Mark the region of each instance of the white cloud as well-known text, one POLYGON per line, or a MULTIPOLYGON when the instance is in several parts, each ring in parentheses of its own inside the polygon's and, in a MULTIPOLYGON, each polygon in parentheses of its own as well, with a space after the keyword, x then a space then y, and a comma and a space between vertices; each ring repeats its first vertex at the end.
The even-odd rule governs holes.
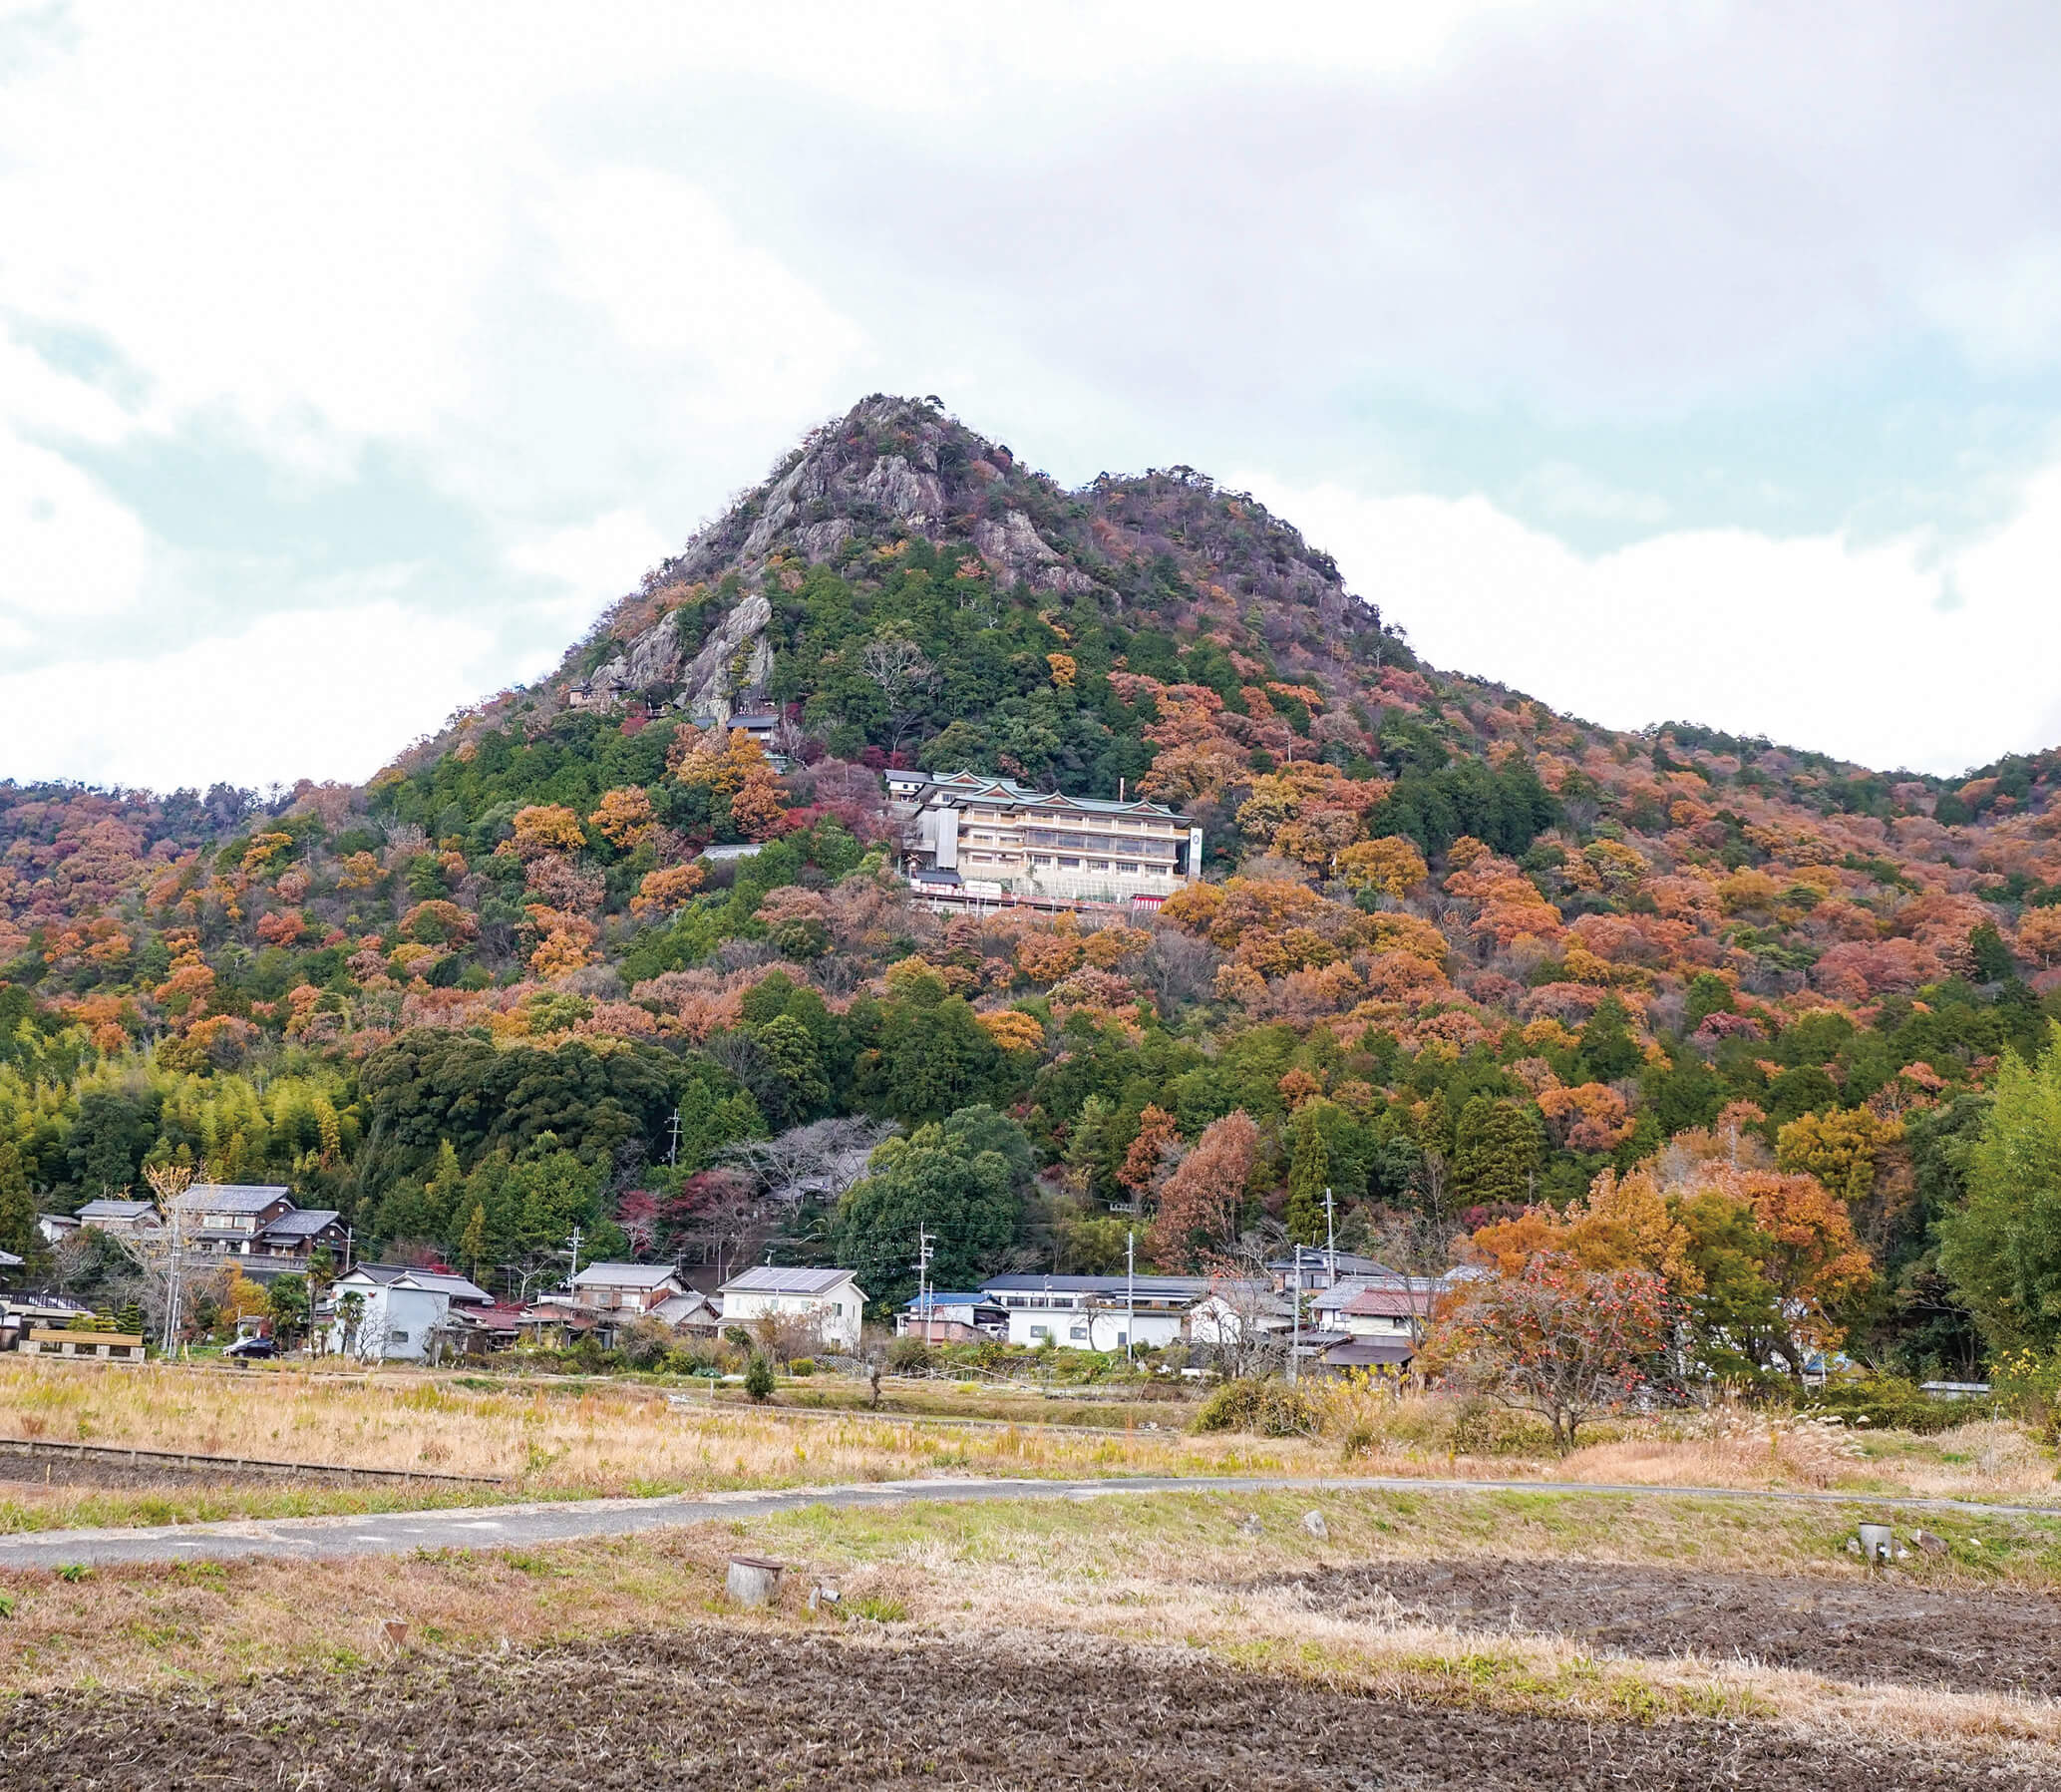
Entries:
POLYGON ((582 524, 515 544, 506 557, 516 570, 551 581, 563 593, 547 612, 567 626, 567 638, 612 599, 636 587, 642 574, 672 552, 676 544, 639 511, 621 508, 582 524))
MULTIPOLYGON (((0 716, 1 771, 134 776, 163 738, 155 708, 96 703, 93 729, 46 695, 139 651, 108 619, 140 614, 210 634, 239 592, 302 614, 237 638, 322 641, 352 613, 415 631, 319 729, 290 704, 271 729, 227 738, 221 775, 272 776, 384 758, 399 736, 530 664, 811 423, 878 384, 938 394, 1042 463, 1074 469, 1239 456, 1305 471, 1413 464, 1362 397, 1392 390, 1461 440, 1486 439, 1499 404, 1526 418, 1696 416, 1826 381, 1887 384, 1941 339, 1992 368, 2054 367, 2061 116, 2050 104, 2055 23, 2035 7, 1948 12, 1902 0, 1857 24, 1753 3, 1671 9, 1458 0, 1363 9, 1224 3, 941 11, 917 0, 715 8, 665 3, 158 8, 83 0, 13 14, 0 100, 0 647, 62 653, 67 670, 0 679, 52 732, 0 716), (407 558, 476 624, 437 623, 428 600, 377 611, 335 568, 407 558), (392 499, 393 541, 363 510, 314 502, 359 480, 392 499), (243 551, 236 531, 282 488, 304 511, 243 551)), ((1958 763, 2052 721, 2023 641, 2045 641, 2037 521, 2061 504, 2044 490, 1982 550, 1935 563, 1935 544, 1673 532, 1594 561, 1481 504, 1395 499, 1379 510, 1320 491, 1416 590, 1383 593, 1439 657, 1524 680, 1603 719, 1685 711, 1885 758, 1958 763), (1901 698, 1917 666, 1956 690, 1901 698)), ((1678 510, 1577 467, 1548 440, 1511 500, 1541 520, 1659 531, 1678 510)), ((1709 491, 1750 484, 1721 418, 1709 491)), ((347 643, 323 684, 358 675, 347 643)))
POLYGON ((205 639, 160 657, 83 660, 0 677, 0 762, 20 781, 60 775, 162 790, 226 781, 256 786, 300 776, 363 780, 411 739, 437 728, 454 706, 452 690, 457 669, 479 666, 493 644, 489 633, 476 625, 384 600, 260 619, 242 633, 205 639))
POLYGON ((864 346, 863 333, 772 255, 741 240, 729 220, 704 190, 650 168, 615 166, 558 181, 538 197, 537 210, 557 249, 556 279, 568 294, 601 310, 624 348, 687 364, 697 376, 694 397, 702 417, 733 422, 789 413, 797 403, 812 403, 826 388, 854 377, 864 346))
POLYGON ((34 618, 47 622, 107 616, 140 603, 157 564, 154 542, 133 514, 108 496, 87 474, 58 453, 22 440, 0 423, 0 624, 34 618))
POLYGON ((1510 684, 1557 708, 1612 727, 1634 728, 1669 719, 1695 721, 1850 758, 1864 765, 1953 773, 2006 752, 2037 749, 2061 738, 2061 703, 2051 674, 2061 646, 2061 466, 2030 482, 2016 518, 1979 545, 1946 555, 1926 537, 1866 545, 1836 535, 1780 539, 1742 530, 1669 532, 1591 558, 1510 517, 1483 498, 1361 497, 1331 485, 1298 491, 1256 475, 1241 482, 1335 555, 1350 584, 1410 630, 1413 645, 1436 665, 1510 684))

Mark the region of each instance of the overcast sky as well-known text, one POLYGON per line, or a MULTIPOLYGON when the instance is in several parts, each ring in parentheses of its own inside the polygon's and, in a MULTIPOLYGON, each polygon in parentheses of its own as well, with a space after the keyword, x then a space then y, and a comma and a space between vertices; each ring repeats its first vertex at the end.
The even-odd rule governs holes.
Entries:
POLYGON ((2052 5, 1397 4, 1348 7, 754 5, 0 4, 0 775, 153 785, 364 776, 464 701, 544 669, 596 613, 815 423, 872 390, 928 394, 1062 480, 1183 462, 1254 491, 1323 545, 1431 658, 1614 726, 1687 718, 1892 767, 1948 771, 2061 741, 2061 20, 2052 5))

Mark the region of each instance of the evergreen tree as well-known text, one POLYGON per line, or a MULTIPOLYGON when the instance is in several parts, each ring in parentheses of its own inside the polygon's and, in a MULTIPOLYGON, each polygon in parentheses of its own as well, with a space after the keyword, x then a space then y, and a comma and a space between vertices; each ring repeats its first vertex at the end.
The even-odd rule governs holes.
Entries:
POLYGON ((1322 1244, 1325 1232, 1323 1202, 1330 1172, 1330 1161, 1317 1102, 1308 1100, 1297 1111, 1290 1124, 1291 1150, 1285 1220, 1291 1242, 1304 1245, 1322 1244))
POLYGON ((1467 1201, 1484 1204, 1523 1204, 1532 1200, 1544 1154, 1544 1133, 1533 1108, 1480 1094, 1467 1101, 1459 1121, 1453 1164, 1454 1189, 1467 1201))

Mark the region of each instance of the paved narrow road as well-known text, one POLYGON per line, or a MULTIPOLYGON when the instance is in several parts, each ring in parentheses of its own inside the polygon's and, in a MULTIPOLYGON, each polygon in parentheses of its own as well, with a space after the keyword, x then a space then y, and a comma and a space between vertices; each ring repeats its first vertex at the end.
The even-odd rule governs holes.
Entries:
POLYGON ((1154 1493, 1359 1492, 1574 1494, 1634 1498, 1756 1500, 1841 1506, 1873 1511, 1952 1512, 2061 1518, 2061 1508, 1826 1493, 1767 1493, 1717 1488, 1666 1488, 1558 1482, 1346 1477, 1127 1477, 1083 1481, 923 1479, 786 1490, 437 1510, 369 1516, 229 1521, 181 1526, 30 1532, 0 1538, 0 1571, 202 1560, 321 1559, 453 1549, 488 1549, 629 1535, 714 1521, 758 1518, 814 1506, 853 1509, 909 1501, 962 1502, 1093 1499, 1154 1493))

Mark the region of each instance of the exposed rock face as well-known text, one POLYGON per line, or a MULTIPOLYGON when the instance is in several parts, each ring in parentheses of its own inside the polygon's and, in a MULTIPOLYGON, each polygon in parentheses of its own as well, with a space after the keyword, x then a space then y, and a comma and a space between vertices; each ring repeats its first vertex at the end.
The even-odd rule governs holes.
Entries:
POLYGON ((676 614, 669 613, 633 638, 620 654, 596 670, 587 681, 590 702, 607 702, 634 692, 675 684, 686 648, 680 638, 676 614))
POLYGON ((1334 564, 1248 496, 1224 491, 1187 467, 1116 479, 1105 475, 1072 494, 1022 466, 1005 446, 986 441, 925 402, 878 395, 811 434, 762 487, 703 529, 625 606, 735 577, 745 593, 704 644, 682 638, 673 613, 643 627, 573 693, 573 702, 612 704, 639 692, 670 692, 680 708, 727 721, 736 689, 771 675, 769 573, 775 558, 834 563, 853 541, 920 536, 939 545, 970 542, 990 568, 995 588, 1069 606, 1083 597, 1119 613, 1141 599, 1150 613, 1194 595, 1263 611, 1262 635, 1273 648, 1329 656, 1344 638, 1379 625, 1379 611, 1349 594, 1334 564))
POLYGON ((763 635, 772 613, 769 598, 756 593, 740 603, 711 634, 684 673, 677 701, 680 707, 694 714, 706 713, 719 723, 727 721, 732 711, 732 699, 742 686, 764 682, 772 670, 772 649, 763 635), (742 650, 749 655, 742 676, 733 680, 730 667, 742 650))
POLYGON ((984 558, 997 569, 997 580, 1006 590, 1021 583, 1039 591, 1084 593, 1096 589, 1095 581, 1071 565, 1041 538, 1027 516, 1012 508, 1000 519, 984 518, 974 525, 972 540, 984 558))
POLYGON ((589 705, 610 705, 638 692, 660 692, 688 712, 728 721, 737 689, 764 682, 771 674, 773 654, 764 632, 772 614, 768 597, 755 593, 736 605, 688 662, 686 658, 687 643, 680 636, 678 612, 670 612, 632 639, 621 654, 593 672, 580 699, 589 705), (742 653, 745 663, 740 675, 733 677, 732 666, 742 653))
MULTIPOLYGON (((798 462, 772 486, 740 549, 740 558, 755 570, 788 534, 811 561, 827 558, 854 533, 853 513, 894 519, 919 533, 936 534, 945 520, 947 506, 938 473, 938 450, 944 434, 940 426, 926 419, 909 431, 914 440, 904 452, 872 455, 820 431, 798 462)), ((862 405, 851 421, 874 428, 889 422, 899 405, 862 405)))

